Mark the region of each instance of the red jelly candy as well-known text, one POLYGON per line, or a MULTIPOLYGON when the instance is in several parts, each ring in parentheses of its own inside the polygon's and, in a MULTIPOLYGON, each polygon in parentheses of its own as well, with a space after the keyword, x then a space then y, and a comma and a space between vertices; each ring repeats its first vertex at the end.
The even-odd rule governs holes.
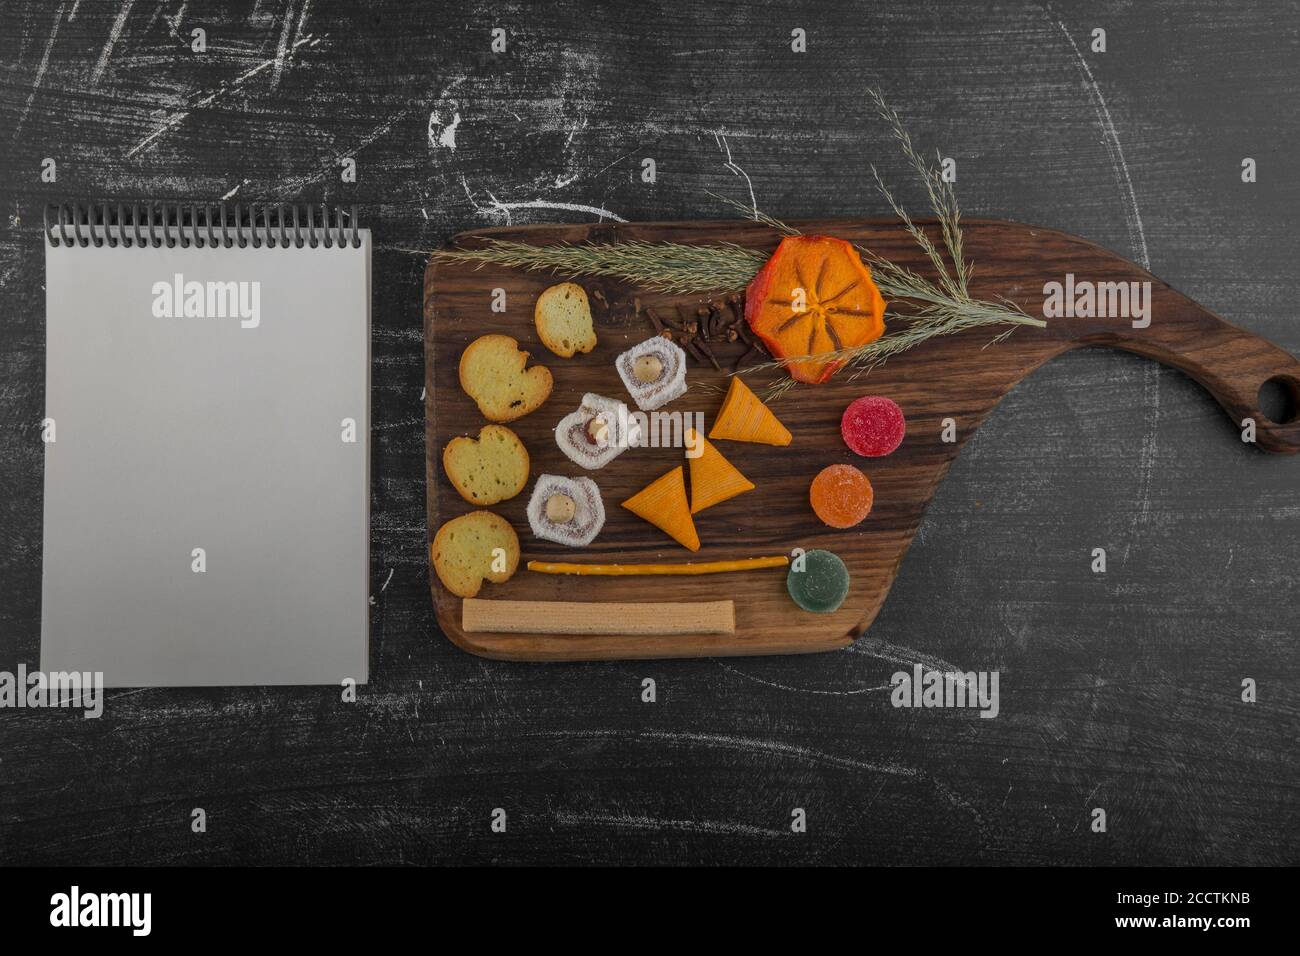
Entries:
POLYGON ((842 437, 850 449, 859 455, 869 457, 880 457, 890 454, 902 443, 906 429, 905 417, 900 407, 891 399, 881 396, 865 396, 854 401, 846 408, 841 421, 842 437))

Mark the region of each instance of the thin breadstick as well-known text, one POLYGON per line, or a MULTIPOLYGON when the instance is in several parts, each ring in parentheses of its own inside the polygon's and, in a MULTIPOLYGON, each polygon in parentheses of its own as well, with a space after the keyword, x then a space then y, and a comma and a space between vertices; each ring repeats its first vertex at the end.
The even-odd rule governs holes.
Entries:
POLYGON ((616 564, 592 564, 532 561, 528 561, 528 570, 548 574, 562 574, 606 576, 661 575, 697 575, 743 571, 785 566, 789 565, 789 558, 783 555, 735 560, 693 563, 689 562, 666 564, 616 564))
POLYGON ((502 633, 623 636, 628 635, 709 634, 735 634, 734 602, 729 600, 707 602, 639 603, 489 600, 470 598, 463 601, 462 625, 466 633, 502 633))

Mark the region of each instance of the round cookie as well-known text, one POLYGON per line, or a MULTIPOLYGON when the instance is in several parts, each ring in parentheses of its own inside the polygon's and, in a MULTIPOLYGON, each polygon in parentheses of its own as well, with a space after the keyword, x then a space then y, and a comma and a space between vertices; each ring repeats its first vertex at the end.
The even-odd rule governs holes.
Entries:
POLYGON ((850 578, 846 566, 838 556, 828 551, 818 549, 806 552, 801 562, 797 559, 792 562, 787 578, 787 587, 792 600, 803 610, 816 613, 829 613, 839 609, 849 592, 850 578))

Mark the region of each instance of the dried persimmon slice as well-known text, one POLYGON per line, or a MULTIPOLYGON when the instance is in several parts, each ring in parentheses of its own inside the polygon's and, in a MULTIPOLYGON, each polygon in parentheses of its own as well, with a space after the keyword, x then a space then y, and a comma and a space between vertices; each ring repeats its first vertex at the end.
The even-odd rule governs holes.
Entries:
POLYGON ((787 236, 746 289, 746 321, 776 359, 793 359, 784 365, 791 376, 798 381, 817 384, 827 381, 847 360, 842 356, 831 358, 832 354, 867 344, 883 335, 885 303, 868 268, 850 242, 827 236, 787 236))

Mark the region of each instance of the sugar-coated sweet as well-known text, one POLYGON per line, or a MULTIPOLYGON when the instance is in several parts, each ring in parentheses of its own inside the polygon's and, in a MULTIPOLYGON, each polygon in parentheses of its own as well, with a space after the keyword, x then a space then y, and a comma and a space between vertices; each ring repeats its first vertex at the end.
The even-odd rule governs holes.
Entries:
POLYGON ((891 399, 881 396, 866 396, 855 400, 844 411, 841 422, 841 432, 846 445, 856 453, 865 457, 880 457, 892 453, 902 443, 906 430, 906 420, 901 408, 891 399))
POLYGON ((842 560, 832 552, 817 549, 809 551, 799 559, 793 560, 787 578, 787 588, 792 599, 803 610, 816 613, 829 613, 838 609, 847 597, 850 584, 850 576, 842 560))
POLYGON ((583 398, 580 408, 564 417, 555 428, 556 442, 561 451, 573 462, 589 470, 600 469, 609 463, 627 448, 640 442, 640 423, 632 417, 625 404, 593 393, 587 393, 583 398))
POLYGON ((603 527, 606 517, 599 488, 591 479, 583 477, 571 478, 557 475, 543 474, 538 479, 527 507, 527 514, 532 531, 539 538, 574 547, 582 547, 591 543, 603 527))
POLYGON ((656 409, 684 395, 687 391, 686 374, 686 352, 679 346, 660 335, 642 342, 621 354, 615 360, 616 368, 625 386, 639 408, 644 411, 656 409))

